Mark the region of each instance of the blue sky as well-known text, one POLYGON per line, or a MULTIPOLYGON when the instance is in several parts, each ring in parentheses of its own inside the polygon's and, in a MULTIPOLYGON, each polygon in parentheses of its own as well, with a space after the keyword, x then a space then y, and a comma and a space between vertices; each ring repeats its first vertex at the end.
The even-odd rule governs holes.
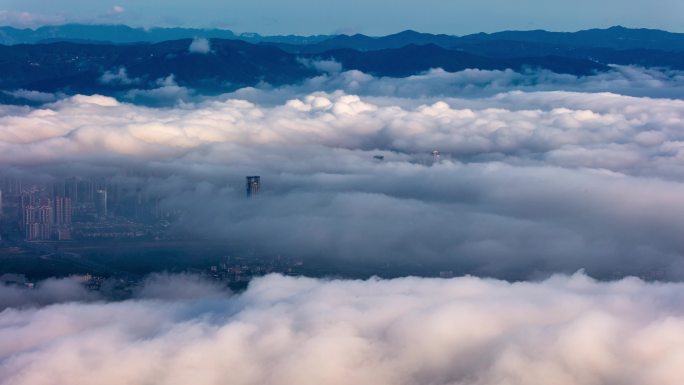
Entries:
POLYGON ((89 22, 120 23, 139 26, 192 26, 229 28, 241 32, 257 32, 267 34, 306 34, 344 32, 349 33, 384 34, 410 29, 439 33, 458 34, 509 29, 543 29, 569 31, 588 28, 618 25, 666 29, 672 31, 684 31, 684 0, 516 0, 430 0, 412 1, 390 0, 358 0, 336 1, 314 0, 194 0, 118 0, 112 1, 54 0, 0 0, 0 23, 28 27, 74 21, 89 22))

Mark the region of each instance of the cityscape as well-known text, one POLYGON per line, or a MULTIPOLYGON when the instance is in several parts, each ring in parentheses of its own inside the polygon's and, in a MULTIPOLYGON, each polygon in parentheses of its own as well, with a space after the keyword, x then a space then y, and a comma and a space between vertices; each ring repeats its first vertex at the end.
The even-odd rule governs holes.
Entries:
POLYGON ((139 188, 130 190, 103 180, 92 180, 73 177, 60 181, 47 184, 33 184, 24 182, 20 179, 11 179, 7 178, 2 181, 2 217, 4 238, 15 240, 22 238, 25 242, 40 241, 66 241, 90 239, 157 238, 163 237, 164 230, 174 218, 175 213, 164 210, 159 206, 160 197, 151 197, 139 188))
MULTIPOLYGON (((150 195, 139 186, 134 189, 123 187, 105 179, 95 180, 72 177, 61 181, 42 185, 27 183, 18 178, 3 178, 0 190, 0 217, 4 238, 15 241, 22 239, 27 242, 68 241, 92 239, 163 239, 168 236, 165 231, 180 214, 176 211, 162 208, 160 202, 164 197, 150 195)), ((246 176, 246 198, 253 197, 259 193, 261 186, 260 176, 246 176)))
MULTIPOLYGON (((71 177, 58 181, 45 184, 27 183, 18 178, 3 178, 0 190, 0 232, 3 250, 17 249, 24 247, 54 256, 62 253, 81 259, 70 249, 77 249, 82 245, 103 242, 110 242, 106 247, 119 247, 123 244, 145 247, 155 243, 162 246, 169 243, 189 241, 188 236, 169 231, 180 212, 162 208, 160 202, 163 197, 153 196, 141 188, 126 188, 104 178, 94 179, 71 177)), ((225 283, 234 288, 244 288, 251 278, 273 273, 301 275, 303 259, 277 255, 272 257, 257 256, 252 252, 246 252, 244 256, 222 255, 216 264, 190 268, 184 271, 202 275, 211 280, 225 283)), ((96 274, 103 269, 95 265, 87 266, 88 262, 82 262, 86 266, 79 266, 78 270, 87 269, 84 274, 66 272, 70 278, 95 291, 99 291, 103 283, 113 279, 117 282, 119 296, 124 296, 140 283, 141 277, 127 272, 106 271, 106 276, 96 274)), ((261 188, 260 176, 247 176, 245 184, 245 198, 256 198, 261 188)), ((10 274, 0 275, 5 284, 20 284, 30 288, 35 284, 21 275, 10 274)))
MULTIPOLYGON (((144 279, 146 275, 164 266, 171 271, 196 274, 236 290, 243 290, 253 278, 275 273, 293 276, 332 276, 369 277, 374 275, 399 276, 406 270, 421 275, 445 278, 453 278, 454 270, 398 263, 371 263, 364 267, 316 261, 305 265, 305 258, 296 255, 264 254, 249 248, 239 248, 223 242, 178 230, 176 225, 183 212, 164 204, 164 196, 151 194, 142 187, 116 183, 114 179, 70 177, 46 183, 29 182, 21 178, 2 178, 0 193, 0 251, 3 255, 4 271, 0 272, 0 281, 9 285, 18 285, 31 288, 39 281, 47 276, 58 274, 79 283, 93 291, 100 291, 105 283, 112 298, 126 298, 144 279), (167 254, 182 259, 178 264, 166 265, 162 262, 147 269, 137 270, 123 255, 140 252, 141 258, 159 258, 160 262, 167 254), (16 261, 34 259, 52 263, 46 273, 40 268, 22 270, 21 263, 15 266, 16 261), (108 255, 104 259, 99 255, 104 249, 108 255), (204 258, 197 257, 197 253, 205 253, 204 258)), ((262 189, 261 176, 245 176, 243 195, 231 199, 257 199, 262 189)), ((420 159, 420 164, 437 165, 440 161, 439 150, 433 150, 429 162, 420 159)), ((383 156, 373 155, 374 160, 384 160, 383 156)))

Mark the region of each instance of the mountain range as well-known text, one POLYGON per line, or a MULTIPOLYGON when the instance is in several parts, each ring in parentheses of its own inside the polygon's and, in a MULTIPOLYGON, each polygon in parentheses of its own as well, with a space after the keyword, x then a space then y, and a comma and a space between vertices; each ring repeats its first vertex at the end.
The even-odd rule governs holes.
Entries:
POLYGON ((684 51, 684 33, 675 33, 652 29, 633 29, 617 26, 605 29, 592 29, 575 32, 553 32, 541 30, 521 31, 506 31, 491 33, 480 33, 462 36, 422 33, 409 30, 385 36, 373 37, 361 34, 349 35, 325 35, 303 36, 292 35, 274 36, 263 36, 256 33, 244 33, 238 34, 226 29, 172 28, 135 28, 124 25, 65 24, 57 26, 45 26, 35 29, 21 29, 5 26, 0 28, 0 44, 7 45, 45 43, 60 41, 68 41, 121 44, 146 42, 151 43, 197 37, 241 40, 253 43, 275 44, 288 51, 323 52, 327 50, 341 48, 351 48, 361 50, 372 50, 398 48, 411 44, 421 45, 434 44, 449 49, 467 47, 475 43, 491 41, 511 41, 555 46, 559 47, 566 46, 589 48, 594 47, 620 49, 654 49, 670 51, 684 51))
MULTIPOLYGON (((459 71, 467 68, 512 70, 540 69, 581 76, 609 70, 611 64, 657 67, 684 70, 684 34, 655 30, 616 27, 581 31, 572 33, 540 31, 510 31, 462 36, 438 35, 407 31, 387 36, 373 37, 363 35, 307 36, 262 36, 255 34, 235 34, 229 30, 168 28, 137 29, 125 26, 71 25, 42 27, 35 30, 0 27, 0 89, 10 91, 19 89, 46 92, 115 94, 136 89, 148 89, 159 87, 161 81, 172 76, 174 84, 210 94, 225 92, 262 83, 277 85, 297 83, 322 72, 310 63, 319 60, 335 60, 346 70, 356 69, 376 76, 403 77, 421 73, 433 68, 442 68, 447 71, 459 71), (190 49, 193 38, 208 38, 204 52, 190 49)), ((7 92, 0 99, 8 99, 7 92)))

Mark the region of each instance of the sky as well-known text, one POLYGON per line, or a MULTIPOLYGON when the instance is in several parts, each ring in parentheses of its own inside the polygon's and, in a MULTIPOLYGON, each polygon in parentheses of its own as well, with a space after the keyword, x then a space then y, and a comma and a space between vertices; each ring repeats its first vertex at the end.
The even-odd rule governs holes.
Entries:
POLYGON ((557 0, 427 0, 421 1, 371 0, 326 1, 308 0, 262 0, 240 1, 206 0, 189 2, 178 0, 140 0, 94 1, 86 2, 74 0, 55 1, 35 0, 1 0, 0 5, 0 24, 28 27, 69 22, 122 23, 137 26, 180 26, 228 28, 238 32, 256 32, 264 34, 304 34, 361 33, 373 35, 387 34, 409 29, 435 33, 462 34, 513 29, 517 30, 540 29, 567 31, 618 25, 630 27, 657 28, 684 33, 684 2, 677 0, 659 0, 656 7, 650 0, 577 0, 572 2, 557 0))

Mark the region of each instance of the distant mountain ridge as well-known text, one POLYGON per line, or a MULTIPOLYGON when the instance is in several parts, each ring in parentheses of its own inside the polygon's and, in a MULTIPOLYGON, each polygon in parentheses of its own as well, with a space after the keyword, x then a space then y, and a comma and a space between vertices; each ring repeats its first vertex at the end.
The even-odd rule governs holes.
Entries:
POLYGON ((241 40, 253 43, 276 44, 286 51, 312 53, 333 49, 348 48, 359 50, 373 50, 399 48, 411 44, 418 45, 433 44, 450 50, 478 42, 509 41, 558 46, 582 48, 641 49, 653 49, 669 51, 684 51, 684 33, 675 33, 653 29, 635 29, 616 26, 604 29, 591 29, 574 32, 553 32, 542 30, 518 31, 504 31, 492 33, 479 33, 462 36, 422 33, 410 30, 384 36, 375 37, 359 34, 351 35, 325 35, 303 36, 292 35, 278 36, 264 36, 254 33, 237 34, 227 29, 173 28, 135 28, 124 25, 104 25, 67 24, 58 26, 46 26, 35 29, 21 29, 10 27, 0 27, 0 44, 8 45, 63 41, 84 41, 105 42, 119 44, 142 43, 151 43, 197 37, 241 40))
POLYGON ((528 68, 539 68, 559 73, 568 73, 581 76, 608 70, 608 66, 588 59, 547 56, 516 58, 493 58, 459 50, 449 50, 433 44, 419 45, 411 44, 404 47, 369 51, 361 51, 350 49, 340 49, 327 51, 321 54, 312 54, 313 58, 332 59, 342 64, 344 69, 357 69, 377 76, 406 77, 434 68, 441 68, 450 72, 456 72, 471 68, 487 70, 499 70, 512 69, 518 71, 522 71, 528 68))
POLYGON ((0 44, 6 45, 29 44, 64 41, 72 41, 120 44, 143 43, 156 43, 164 41, 184 39, 197 37, 227 39, 236 39, 251 42, 265 42, 299 44, 310 44, 330 38, 330 36, 297 36, 293 35, 283 36, 272 36, 266 37, 253 33, 236 34, 229 30, 225 29, 173 28, 135 28, 124 25, 99 25, 77 24, 66 24, 58 26, 45 26, 34 29, 20 29, 6 26, 0 27, 0 44))
POLYGON ((46 92, 85 93, 112 93, 129 89, 154 87, 158 79, 173 75, 177 84, 210 93, 227 91, 264 82, 274 85, 291 84, 319 74, 317 70, 306 64, 306 60, 332 59, 341 63, 344 69, 356 69, 378 76, 405 77, 439 67, 449 71, 457 71, 469 68, 522 70, 529 67, 546 69, 556 72, 584 75, 608 69, 605 65, 588 60, 547 57, 516 59, 491 58, 461 51, 444 49, 433 44, 405 46, 401 48, 372 51, 360 51, 349 49, 330 50, 319 54, 294 54, 269 45, 253 44, 238 40, 210 39, 211 52, 203 55, 189 51, 190 38, 151 44, 114 45, 110 44, 84 44, 68 42, 28 45, 0 46, 0 89, 27 89, 46 92), (103 81, 103 75, 108 72, 113 75, 123 68, 126 77, 110 75, 112 81, 103 81))
POLYGON ((684 70, 684 35, 654 30, 636 30, 619 27, 570 33, 538 31, 517 31, 470 35, 462 37, 428 34, 411 31, 380 37, 352 35, 302 37, 296 36, 265 37, 253 34, 236 35, 227 30, 165 29, 142 30, 123 26, 96 26, 68 25, 27 30, 0 28, 0 37, 17 41, 35 39, 43 43, 0 45, 0 102, 12 102, 13 90, 27 90, 51 93, 97 93, 112 95, 161 88, 183 87, 200 93, 214 94, 265 83, 273 85, 295 84, 322 73, 312 62, 323 60, 333 60, 341 64, 342 70, 358 70, 377 76, 406 77, 437 68, 452 72, 470 68, 488 70, 516 70, 542 69, 558 73, 585 76, 610 70, 610 64, 633 65, 684 70), (208 49, 203 52, 191 51, 192 37, 203 36, 209 39, 208 49))
POLYGON ((83 44, 64 42, 45 44, 0 46, 0 89, 27 89, 45 92, 88 93, 109 93, 130 89, 155 87, 156 81, 172 75, 179 84, 210 92, 233 89, 265 82, 276 85, 295 82, 317 73, 306 66, 294 55, 285 52, 275 47, 258 45, 236 40, 212 39, 211 54, 197 54, 189 51, 191 39, 183 39, 151 44, 122 45, 102 44, 83 44), (108 81, 102 76, 108 72, 112 73, 108 81), (118 74, 122 69, 127 72, 118 74))
POLYGON ((684 50, 684 33, 675 33, 653 29, 632 29, 619 26, 615 26, 605 29, 591 29, 574 32, 550 32, 542 30, 528 31, 506 31, 489 34, 480 34, 467 36, 463 39, 479 41, 484 40, 503 40, 562 45, 568 45, 585 48, 596 47, 618 49, 654 49, 672 51, 679 51, 684 50))

